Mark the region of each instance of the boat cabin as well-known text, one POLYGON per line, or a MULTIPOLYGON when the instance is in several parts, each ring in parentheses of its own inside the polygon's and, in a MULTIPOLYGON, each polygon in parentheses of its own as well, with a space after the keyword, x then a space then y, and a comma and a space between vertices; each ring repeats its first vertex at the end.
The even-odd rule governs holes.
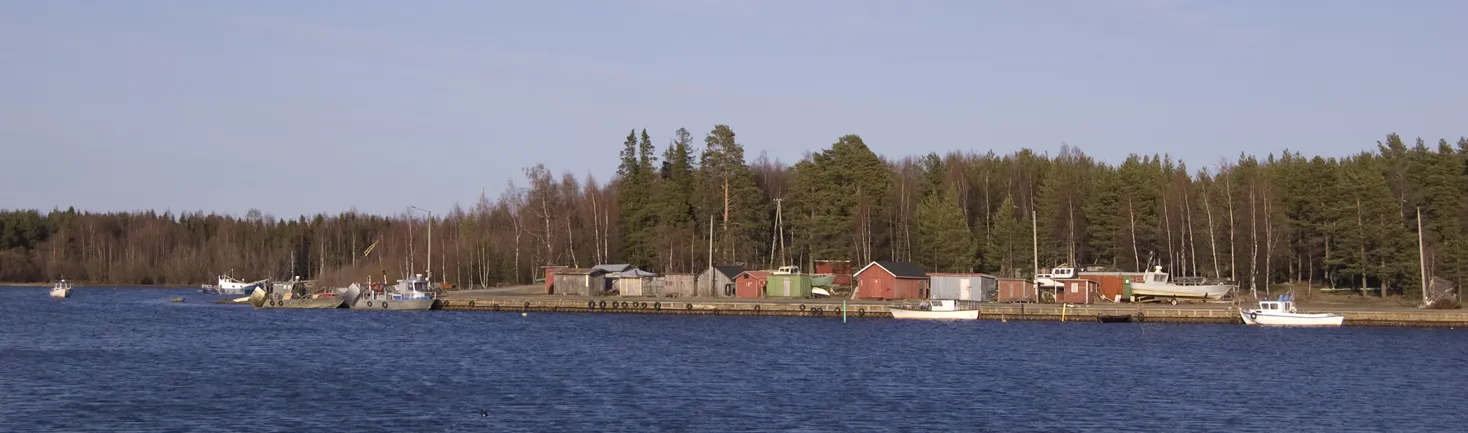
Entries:
POLYGON ((1261 301, 1259 303, 1261 311, 1268 312, 1285 312, 1294 313, 1297 311, 1292 301, 1261 301))
POLYGON ((1170 275, 1162 271, 1162 266, 1155 266, 1153 271, 1144 273, 1143 280, 1144 283, 1162 284, 1168 284, 1170 275))
POLYGON ((799 274, 800 272, 798 266, 782 266, 772 273, 774 274, 783 275, 799 274))
POLYGON ((956 300, 929 300, 919 304, 919 309, 927 311, 958 311, 956 300))

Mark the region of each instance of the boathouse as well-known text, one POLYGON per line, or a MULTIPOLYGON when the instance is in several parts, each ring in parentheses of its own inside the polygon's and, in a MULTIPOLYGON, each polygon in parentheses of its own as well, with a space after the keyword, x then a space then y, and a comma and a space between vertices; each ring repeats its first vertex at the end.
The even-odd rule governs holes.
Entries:
POLYGON ((695 292, 697 296, 720 297, 735 297, 735 278, 745 271, 743 265, 723 265, 711 266, 698 276, 695 292))
POLYGON ((998 280, 995 276, 979 273, 929 273, 930 299, 942 299, 985 302, 993 299, 997 291, 998 280))
POLYGON ((1098 294, 1103 297, 1118 302, 1130 299, 1130 283, 1141 282, 1144 274, 1135 272, 1082 271, 1077 274, 1077 278, 1091 280, 1098 283, 1098 294))
POLYGON ((593 296, 602 295, 611 289, 611 280, 606 277, 606 272, 600 269, 580 268, 561 268, 554 271, 554 284, 552 288, 552 294, 579 296, 593 296))
POLYGON ((996 301, 1001 302, 1018 302, 1022 301, 1035 302, 1037 293, 1035 284, 1028 280, 1016 278, 997 278, 998 292, 996 301))
POLYGON ((736 298, 758 298, 763 297, 767 279, 771 275, 771 271, 746 271, 735 277, 736 291, 736 298))
POLYGON ((857 296, 861 299, 927 299, 929 279, 928 275, 920 268, 908 262, 876 261, 864 267, 854 275, 857 285, 857 296))
POLYGON ((813 270, 814 274, 831 274, 833 277, 832 284, 838 286, 843 286, 848 287, 852 285, 853 265, 851 261, 847 260, 815 260, 813 270))
POLYGON ((1064 279, 1056 280, 1061 286, 1055 289, 1055 301, 1058 303, 1075 304, 1092 304, 1100 295, 1099 282, 1093 280, 1076 278, 1078 279, 1064 279))
POLYGON ((689 273, 681 273, 679 274, 665 274, 659 277, 653 277, 651 284, 656 287, 656 296, 669 297, 691 297, 695 295, 696 283, 696 275, 689 273))
POLYGON ((771 273, 766 278, 764 294, 766 298, 807 298, 811 296, 812 290, 812 279, 810 275, 802 274, 779 274, 771 273))
POLYGON ((553 292, 553 288, 554 274, 556 270, 568 268, 568 266, 552 265, 554 266, 542 266, 544 273, 544 282, 546 293, 551 295, 553 292))

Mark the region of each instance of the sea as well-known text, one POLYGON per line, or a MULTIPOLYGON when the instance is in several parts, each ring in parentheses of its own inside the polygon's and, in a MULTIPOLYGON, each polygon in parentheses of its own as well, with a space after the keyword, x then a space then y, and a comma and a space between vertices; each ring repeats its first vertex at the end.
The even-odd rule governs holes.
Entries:
POLYGON ((1259 328, 1240 325, 1000 321, 936 322, 864 318, 806 318, 429 311, 277 310, 213 303, 222 298, 187 289, 78 287, 69 299, 49 299, 46 287, 0 288, 0 431, 23 432, 767 432, 947 431, 992 432, 1451 432, 1468 430, 1468 330, 1353 327, 1318 329, 1259 328))

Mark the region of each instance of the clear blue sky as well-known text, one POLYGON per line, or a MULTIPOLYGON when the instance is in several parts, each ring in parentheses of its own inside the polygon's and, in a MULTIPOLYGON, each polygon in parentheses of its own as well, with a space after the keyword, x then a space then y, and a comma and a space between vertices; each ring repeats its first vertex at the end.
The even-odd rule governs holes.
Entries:
POLYGON ((470 206, 485 187, 492 197, 534 163, 608 180, 628 129, 647 128, 660 148, 680 126, 701 138, 715 123, 731 124, 752 159, 763 151, 788 163, 851 132, 887 156, 958 150, 1009 152, 1026 147, 1053 154, 1065 142, 1112 163, 1131 153, 1170 153, 1196 167, 1246 152, 1260 154, 1288 149, 1337 157, 1368 149, 1387 132, 1451 140, 1468 133, 1468 37, 1462 33, 1468 2, 1448 0, 1376 1, 1035 0, 1031 1, 708 0, 542 1, 156 1, 0 0, 0 208, 213 211, 240 214, 253 207, 280 216, 358 210, 397 214, 410 204, 442 212, 457 202, 470 206))

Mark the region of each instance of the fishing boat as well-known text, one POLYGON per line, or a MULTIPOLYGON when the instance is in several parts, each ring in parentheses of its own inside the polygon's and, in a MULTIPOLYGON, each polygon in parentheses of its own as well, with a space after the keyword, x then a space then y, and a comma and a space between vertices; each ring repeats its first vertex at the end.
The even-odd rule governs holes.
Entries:
POLYGON ((201 292, 211 294, 234 295, 245 295, 251 293, 255 288, 259 287, 269 280, 263 280, 252 282, 245 282, 234 278, 225 273, 217 276, 217 285, 205 285, 201 286, 201 292))
POLYGON ((1245 324, 1250 325, 1277 326, 1341 326, 1343 322, 1343 315, 1326 313, 1307 314, 1298 312, 1293 301, 1286 295, 1281 295, 1277 301, 1260 301, 1258 309, 1239 311, 1245 324))
POLYGON ((929 319, 952 320, 977 320, 980 312, 977 308, 959 306, 955 300, 927 300, 915 306, 890 307, 889 310, 895 319, 929 319))
POLYGON ((342 307, 343 299, 335 293, 310 294, 298 276, 289 281, 272 282, 267 286, 254 289, 249 298, 252 305, 257 308, 327 309, 342 307))
POLYGON ((1119 315, 1098 315, 1097 318, 1098 322, 1103 323, 1128 323, 1132 321, 1132 316, 1127 314, 1121 314, 1119 315))
POLYGON ((384 283, 370 282, 364 287, 356 283, 338 291, 343 301, 343 305, 353 309, 374 310, 423 311, 432 309, 436 300, 436 294, 429 289, 430 283, 422 274, 416 274, 406 279, 398 280, 397 285, 389 286, 384 283))
POLYGON ((1056 281, 1062 279, 1074 279, 1077 275, 1077 270, 1066 263, 1051 269, 1049 273, 1036 274, 1035 282, 1042 288, 1058 288, 1063 287, 1063 283, 1056 281))
POLYGON ((49 293, 50 297, 55 298, 69 298, 72 288, 72 284, 63 278, 53 285, 49 293))
POLYGON ((1177 284, 1170 281, 1170 275, 1162 270, 1162 266, 1155 266, 1152 271, 1143 273, 1142 282, 1131 282, 1131 292, 1134 297, 1141 299, 1171 299, 1173 304, 1180 299, 1218 300, 1234 290, 1236 286, 1223 284, 1205 284, 1187 285, 1177 284))

